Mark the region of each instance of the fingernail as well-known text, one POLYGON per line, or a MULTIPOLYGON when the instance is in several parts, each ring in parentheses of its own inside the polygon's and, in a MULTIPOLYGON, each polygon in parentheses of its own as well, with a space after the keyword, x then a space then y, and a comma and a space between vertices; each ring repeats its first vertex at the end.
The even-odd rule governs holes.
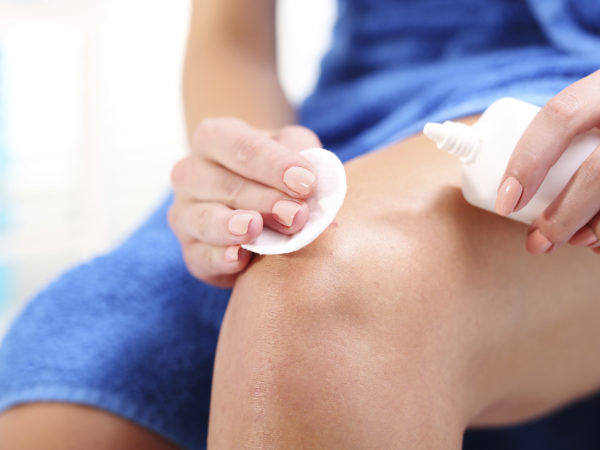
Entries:
POLYGON ((238 261, 239 258, 239 254, 240 246, 230 246, 226 249, 224 257, 226 261, 230 262, 234 262, 238 261))
POLYGON ((545 253, 549 251, 553 245, 553 243, 543 235, 539 229, 535 229, 532 233, 529 234, 526 242, 526 246, 527 250, 534 254, 540 254, 545 253))
POLYGON ((498 193, 495 207, 496 211, 499 215, 506 216, 514 211, 514 209, 522 195, 523 189, 522 185, 513 177, 508 177, 503 183, 498 191, 498 193))
POLYGON ((252 214, 244 213, 236 214, 231 217, 228 223, 229 230, 232 234, 240 236, 244 235, 248 232, 249 224, 253 218, 252 214))
POLYGON ((292 190, 301 195, 306 195, 310 193, 311 187, 314 183, 316 178, 309 170, 301 167, 294 166, 286 170, 283 176, 284 183, 292 190))
POLYGON ((598 238, 593 231, 589 226, 585 226, 579 230, 573 235, 569 241, 570 244, 576 246, 585 246, 583 247, 591 246, 597 242, 598 238))
POLYGON ((272 209, 272 213, 277 221, 287 227, 291 226, 297 213, 301 209, 302 205, 292 201, 283 200, 276 202, 272 209))

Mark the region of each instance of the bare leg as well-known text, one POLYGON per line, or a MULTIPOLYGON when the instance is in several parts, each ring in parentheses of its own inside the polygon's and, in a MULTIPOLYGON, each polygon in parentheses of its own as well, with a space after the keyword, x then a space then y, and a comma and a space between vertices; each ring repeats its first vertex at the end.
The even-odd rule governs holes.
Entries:
POLYGON ((600 384, 600 364, 595 343, 600 339, 600 305, 598 301, 600 258, 591 251, 565 247, 552 254, 534 257, 524 251, 525 226, 470 207, 459 193, 459 165, 420 136, 348 163, 349 190, 347 199, 335 223, 315 243, 295 254, 257 259, 236 284, 222 328, 217 354, 209 432, 210 448, 347 448, 460 449, 463 430, 469 425, 510 423, 537 416, 598 388, 600 384))
POLYGON ((0 416, 0 450, 52 450, 79 449, 102 450, 173 450, 177 447, 158 436, 133 423, 101 410, 72 404, 50 403, 35 403, 12 408, 0 416))

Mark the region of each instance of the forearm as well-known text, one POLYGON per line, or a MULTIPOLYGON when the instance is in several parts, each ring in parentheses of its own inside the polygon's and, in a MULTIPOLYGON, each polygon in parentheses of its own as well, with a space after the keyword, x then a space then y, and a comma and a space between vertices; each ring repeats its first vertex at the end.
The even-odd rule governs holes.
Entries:
POLYGON ((212 9, 208 10, 197 7, 197 18, 193 21, 189 36, 183 72, 183 97, 188 134, 192 133, 195 127, 203 118, 219 116, 232 116, 240 118, 257 127, 268 129, 277 127, 294 122, 295 116, 293 109, 287 100, 278 79, 275 50, 274 21, 273 12, 263 11, 259 19, 233 23, 229 17, 225 19, 212 9), (251 28, 249 24, 258 22, 260 26, 251 28))
POLYGON ((285 97, 277 78, 276 70, 261 62, 255 57, 244 50, 225 45, 215 45, 210 48, 199 49, 188 55, 185 64, 183 82, 184 105, 188 132, 191 133, 197 123, 204 118, 214 116, 232 116, 240 118, 259 128, 274 128, 294 122, 294 111, 285 97))

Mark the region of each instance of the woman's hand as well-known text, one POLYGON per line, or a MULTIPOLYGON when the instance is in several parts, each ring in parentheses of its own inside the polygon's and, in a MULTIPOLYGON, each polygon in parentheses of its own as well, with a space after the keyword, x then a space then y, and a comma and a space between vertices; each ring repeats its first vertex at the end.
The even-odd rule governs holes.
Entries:
POLYGON ((169 223, 181 244, 185 262, 190 272, 203 281, 222 287, 231 287, 237 276, 248 264, 252 253, 240 248, 240 244, 249 243, 257 237, 265 226, 284 234, 292 234, 300 230, 307 221, 309 211, 304 199, 311 194, 317 182, 314 168, 297 152, 308 148, 321 146, 319 139, 312 131, 300 126, 289 126, 270 133, 253 128, 241 120, 230 118, 205 119, 195 130, 190 155, 178 162, 173 169, 171 177, 176 199, 168 214, 169 223))
MULTIPOLYGON (((509 161, 499 192, 496 207, 498 214, 506 215, 523 208, 535 194, 550 169, 557 161, 575 137, 600 125, 600 70, 565 88, 541 109, 520 139, 509 161)), ((528 234, 526 246, 531 253, 538 254, 550 252, 567 241, 573 245, 592 247, 596 253, 600 253, 600 148, 597 148, 578 169, 560 194, 533 223, 528 234)))

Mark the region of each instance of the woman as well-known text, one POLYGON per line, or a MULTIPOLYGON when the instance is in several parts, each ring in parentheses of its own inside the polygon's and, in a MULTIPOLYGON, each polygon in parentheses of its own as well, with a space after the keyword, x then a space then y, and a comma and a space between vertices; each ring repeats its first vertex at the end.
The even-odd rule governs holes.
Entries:
MULTIPOLYGON (((597 390, 600 380, 595 344, 599 336, 598 258, 594 251, 560 244, 567 242, 594 247, 598 241, 596 156, 531 229, 466 205, 460 194, 459 164, 416 133, 425 121, 458 118, 470 124, 491 101, 507 95, 546 105, 521 140, 507 170, 497 208, 505 214, 524 205, 569 139, 599 123, 599 76, 599 46, 600 10, 591 1, 391 1, 343 0, 332 49, 325 58, 318 88, 299 110, 302 127, 292 126, 294 114, 277 84, 272 0, 194 2, 184 79, 185 106, 193 151, 172 170, 175 195, 120 249, 66 275, 35 300, 16 323, 1 351, 0 402, 5 407, 20 405, 0 416, 0 436, 9 448, 41 448, 53 441, 61 448, 203 448, 214 347, 221 316, 231 292, 209 286, 234 287, 221 330, 214 371, 208 439, 210 448, 460 448, 467 427, 511 424, 538 417, 597 390), (309 247, 290 255, 254 259, 237 244, 254 239, 264 225, 289 234, 303 227, 308 210, 302 201, 318 183, 309 164, 296 152, 321 143, 347 161, 348 195, 334 225, 309 247), (102 282, 125 272, 118 290, 102 282), (168 208, 169 222, 181 245, 181 254, 165 223, 168 208)), ((497 448, 516 448, 524 433, 505 432, 497 448)), ((464 447, 492 448, 494 440, 470 434, 464 447)), ((547 448, 559 442, 549 431, 547 448)))

